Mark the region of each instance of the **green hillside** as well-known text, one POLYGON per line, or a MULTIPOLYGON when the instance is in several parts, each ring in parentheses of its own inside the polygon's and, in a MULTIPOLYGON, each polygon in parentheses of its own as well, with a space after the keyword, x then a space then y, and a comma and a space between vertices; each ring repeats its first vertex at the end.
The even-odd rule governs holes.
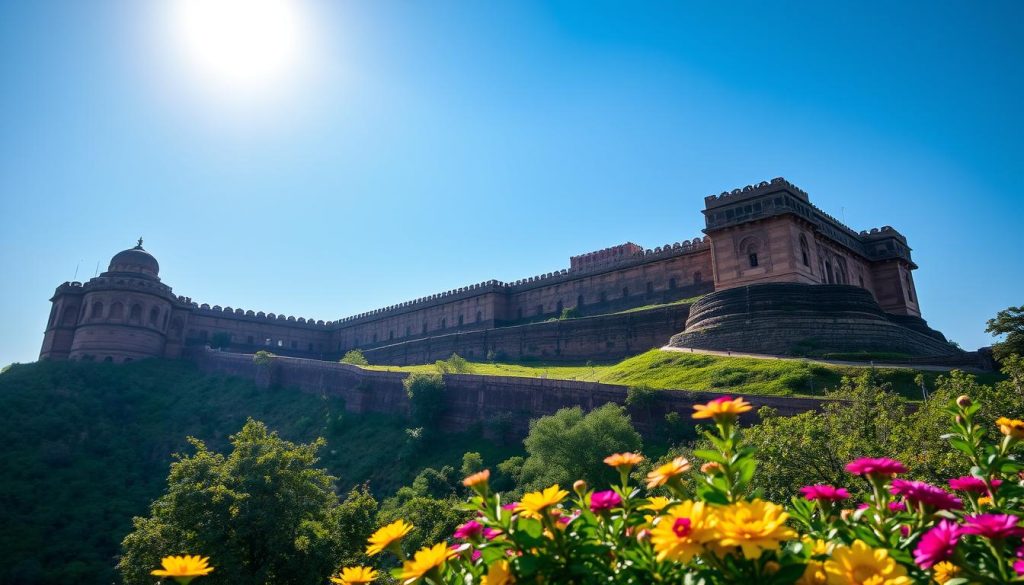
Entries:
MULTIPOLYGON (((568 365, 560 363, 527 362, 519 363, 469 363, 469 373, 484 375, 543 377, 628 385, 644 385, 660 389, 680 389, 704 391, 727 391, 750 394, 822 396, 826 390, 836 389, 843 377, 856 377, 867 370, 869 366, 850 366, 828 365, 801 359, 782 359, 774 360, 694 354, 653 349, 645 353, 611 364, 568 365)), ((889 383, 895 391, 910 399, 919 399, 922 395, 914 377, 921 373, 930 387, 938 373, 878 366, 875 370, 881 383, 889 383)), ((372 369, 398 371, 437 371, 434 364, 409 366, 367 366, 372 369)), ((979 374, 979 381, 989 384, 1002 378, 998 373, 979 374)))
POLYGON ((4 447, 0 454, 0 573, 0 584, 67 583, 111 583, 117 579, 113 569, 121 540, 131 530, 131 516, 145 514, 149 503, 164 490, 171 453, 186 450, 185 437, 191 435, 208 442, 213 448, 224 449, 228 435, 238 431, 249 416, 261 420, 288 440, 307 442, 323 435, 328 441, 320 462, 338 479, 339 491, 344 494, 350 486, 367 482, 378 496, 388 496, 426 467, 459 466, 464 451, 479 451, 490 465, 520 452, 520 447, 500 447, 474 436, 447 436, 412 456, 405 456, 400 449, 381 449, 382 445, 402 446, 406 441, 406 420, 385 416, 345 416, 341 401, 283 389, 262 390, 243 380, 203 375, 190 363, 150 360, 121 366, 96 363, 42 363, 14 366, 0 376, 0 409, 5 419, 0 431, 4 447))

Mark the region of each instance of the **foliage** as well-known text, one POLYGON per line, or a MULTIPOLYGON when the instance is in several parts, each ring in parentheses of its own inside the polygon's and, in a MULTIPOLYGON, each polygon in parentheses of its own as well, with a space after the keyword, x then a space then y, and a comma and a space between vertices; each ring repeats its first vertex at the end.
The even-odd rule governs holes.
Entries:
MULTIPOLYGON (((250 419, 240 431, 231 437, 232 449, 227 457, 210 450, 200 439, 189 439, 196 453, 180 457, 171 467, 166 493, 152 504, 149 516, 134 518, 134 531, 123 540, 123 555, 118 567, 126 584, 150 584, 150 571, 160 558, 186 550, 198 550, 232 569, 214 573, 206 580, 211 583, 238 584, 271 582, 285 584, 321 584, 335 568, 335 557, 358 558, 363 542, 370 534, 368 523, 362 522, 362 531, 342 525, 332 477, 323 470, 315 468, 316 452, 326 443, 323 439, 304 445, 287 442, 268 430, 265 425, 250 419)), ((350 506, 347 518, 360 514, 350 506)), ((355 500, 365 498, 355 491, 355 500)))
POLYGON ((210 346, 215 349, 225 349, 229 347, 231 343, 231 334, 226 332, 215 332, 211 337, 210 346))
POLYGON ((360 366, 366 366, 370 364, 360 349, 352 349, 345 353, 343 357, 338 361, 341 363, 360 366))
POLYGON ((439 360, 435 362, 435 366, 438 372, 443 374, 450 373, 463 374, 472 373, 473 367, 471 363, 454 352, 447 360, 439 360))
POLYGON ((582 315, 581 314, 579 308, 575 307, 569 308, 563 308, 558 320, 566 320, 578 318, 582 315))
POLYGON ((264 350, 259 350, 253 354, 253 361, 255 365, 260 366, 268 366, 271 362, 276 356, 272 353, 268 351, 264 350))
POLYGON ((337 478, 341 495, 367 483, 377 498, 384 498, 412 481, 424 467, 460 466, 467 444, 487 461, 499 461, 522 452, 520 444, 502 446, 470 433, 440 436, 412 458, 402 458, 380 446, 402 444, 408 422, 404 416, 369 413, 343 416, 344 404, 340 398, 319 396, 287 388, 270 393, 241 378, 205 375, 189 362, 146 360, 123 365, 101 363, 49 362, 15 365, 0 377, 0 411, 6 415, 0 434, 5 449, 0 450, 0 526, 0 584, 30 585, 42 583, 111 583, 118 580, 113 566, 122 538, 132 530, 131 517, 146 514, 147 506, 163 492, 172 453, 188 449, 187 434, 202 439, 210 449, 222 450, 228 447, 225 429, 240 429, 248 417, 258 418, 289 440, 307 443, 322 435, 328 444, 320 453, 322 466, 337 478))
POLYGON ((483 469, 484 468, 483 459, 480 453, 476 452, 466 452, 463 456, 460 472, 463 476, 469 476, 483 469))
POLYGON ((581 478, 590 482, 598 482, 610 478, 608 468, 600 463, 600 457, 612 452, 639 449, 641 445, 640 435, 632 428, 630 418, 622 407, 612 404, 607 404, 584 414, 579 407, 561 409, 554 414, 531 421, 529 433, 524 442, 527 453, 521 472, 520 486, 524 489, 534 489, 554 483, 566 483, 581 478))
POLYGON ((627 390, 627 396, 625 400, 625 405, 629 408, 633 408, 641 410, 648 409, 657 399, 656 391, 648 385, 638 385, 636 386, 630 386, 627 390))
POLYGON ((412 421, 419 426, 427 430, 433 431, 437 429, 437 425, 442 414, 445 385, 444 381, 440 374, 412 373, 402 381, 410 402, 410 412, 412 421))
MULTIPOLYGON (((1024 582, 1022 507, 1024 492, 1019 475, 1024 469, 1019 459, 1024 441, 1024 421, 999 417, 994 425, 977 419, 984 406, 964 396, 945 404, 948 434, 943 438, 970 469, 970 475, 948 479, 957 496, 941 487, 898 477, 908 471, 901 461, 858 457, 844 466, 844 474, 863 486, 859 499, 835 485, 808 485, 786 506, 757 497, 752 482, 758 463, 758 451, 746 441, 736 416, 751 409, 742 399, 720 398, 695 408, 694 418, 712 423, 701 432, 708 447, 694 453, 707 461, 698 474, 684 457, 677 457, 647 473, 647 495, 631 482, 631 472, 644 458, 631 452, 609 456, 604 461, 618 478, 597 492, 578 480, 573 486, 574 496, 559 484, 526 495, 512 504, 479 473, 466 481, 474 491, 465 511, 477 514, 453 533, 456 544, 447 545, 447 535, 425 540, 413 558, 409 553, 416 530, 405 538, 405 551, 393 545, 387 549, 403 565, 390 573, 402 583, 461 585, 526 582, 718 585, 728 583, 803 584, 807 583, 905 585, 939 582, 948 584, 1024 582), (684 487, 685 477, 696 486, 696 496, 684 487)), ((852 389, 866 394, 854 410, 886 398, 873 395, 867 381, 852 389)), ((858 431, 879 441, 878 429, 858 431)))
MULTIPOLYGON (((657 389, 711 390, 773 395, 822 395, 841 386, 843 377, 856 377, 868 370, 868 366, 822 364, 798 359, 761 359, 717 356, 655 349, 612 364, 587 364, 569 365, 562 363, 527 362, 515 363, 472 363, 472 373, 479 375, 541 377, 598 382, 631 386, 647 386, 657 389)), ((920 388, 914 379, 919 374, 924 376, 926 384, 933 385, 939 373, 905 368, 874 367, 874 371, 879 381, 891 384, 893 390, 904 397, 920 398, 920 388)), ((371 369, 385 369, 409 372, 437 372, 436 364, 408 366, 370 366, 371 369)), ((988 383, 998 381, 999 375, 987 374, 978 377, 988 383)))
POLYGON ((1024 355, 1024 305, 1016 307, 1009 307, 998 312, 994 318, 987 321, 986 332, 995 335, 1005 335, 1005 340, 993 344, 993 355, 1000 360, 1013 354, 1024 355))

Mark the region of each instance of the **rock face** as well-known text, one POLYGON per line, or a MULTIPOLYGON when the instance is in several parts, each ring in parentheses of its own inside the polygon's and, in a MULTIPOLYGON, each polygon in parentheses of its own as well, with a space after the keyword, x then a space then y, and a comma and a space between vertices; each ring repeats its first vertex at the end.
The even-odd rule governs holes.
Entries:
POLYGON ((917 317, 892 315, 884 312, 868 290, 848 285, 815 285, 791 283, 766 283, 733 288, 711 293, 697 300, 691 307, 685 330, 671 338, 670 346, 780 355, 810 355, 828 352, 880 352, 904 354, 915 357, 954 357, 963 353, 948 343, 942 334, 929 328, 924 320, 917 317))

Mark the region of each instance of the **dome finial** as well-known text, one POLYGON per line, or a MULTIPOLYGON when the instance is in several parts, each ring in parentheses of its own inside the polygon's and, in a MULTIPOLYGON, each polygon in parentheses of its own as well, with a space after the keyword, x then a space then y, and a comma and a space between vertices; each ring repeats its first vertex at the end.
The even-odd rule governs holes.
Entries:
POLYGON ((137 242, 137 246, 133 249, 139 249, 139 250, 143 249, 142 246, 143 242, 143 238, 141 237, 139 237, 137 242))

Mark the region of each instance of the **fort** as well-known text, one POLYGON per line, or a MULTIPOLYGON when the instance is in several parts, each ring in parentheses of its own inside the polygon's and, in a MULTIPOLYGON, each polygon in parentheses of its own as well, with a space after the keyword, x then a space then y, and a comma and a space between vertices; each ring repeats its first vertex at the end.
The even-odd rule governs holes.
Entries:
POLYGON ((920 360, 952 363, 970 359, 922 319, 913 278, 914 264, 906 238, 890 226, 856 232, 812 204, 807 194, 783 178, 776 179, 704 198, 704 236, 648 249, 631 242, 569 258, 568 268, 511 282, 487 281, 330 321, 194 302, 160 281, 158 261, 141 245, 115 254, 106 271, 86 282, 66 282, 56 288, 39 358, 122 362, 150 357, 180 358, 190 348, 211 345, 243 354, 265 349, 282 356, 335 361, 348 350, 360 348, 373 364, 427 363, 457 353, 473 360, 496 356, 516 360, 534 358, 556 361, 617 359, 666 345, 787 355, 821 352, 889 352, 920 360))

